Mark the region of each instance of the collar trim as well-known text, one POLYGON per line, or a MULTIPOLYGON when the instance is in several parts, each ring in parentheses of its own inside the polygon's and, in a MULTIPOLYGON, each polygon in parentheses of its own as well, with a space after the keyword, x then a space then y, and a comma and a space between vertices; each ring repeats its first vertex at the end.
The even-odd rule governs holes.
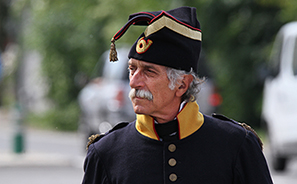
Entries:
MULTIPOLYGON (((178 114, 177 117, 178 122, 179 126, 179 131, 180 139, 183 139, 194 133, 196 131, 202 126, 204 122, 204 118, 202 113, 200 112, 199 111, 199 107, 197 103, 195 102, 188 102, 178 114)), ((159 137, 155 129, 154 120, 151 116, 147 115, 143 115, 137 114, 137 118, 136 123, 135 125, 138 132, 147 137, 157 140, 159 140, 159 137)))

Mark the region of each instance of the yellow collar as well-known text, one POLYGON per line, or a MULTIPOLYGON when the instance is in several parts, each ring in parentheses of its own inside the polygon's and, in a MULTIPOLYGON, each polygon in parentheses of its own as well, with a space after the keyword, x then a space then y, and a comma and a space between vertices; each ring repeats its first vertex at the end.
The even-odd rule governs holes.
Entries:
MULTIPOLYGON (((182 139, 190 135, 199 129, 202 125, 204 121, 204 119, 203 114, 199 112, 199 107, 197 103, 195 102, 188 102, 178 114, 176 118, 177 118, 179 126, 179 131, 180 139, 182 139)), ((159 139, 154 126, 154 120, 151 116, 147 115, 143 115, 137 114, 136 127, 137 130, 143 135, 156 140, 160 140, 159 139)))

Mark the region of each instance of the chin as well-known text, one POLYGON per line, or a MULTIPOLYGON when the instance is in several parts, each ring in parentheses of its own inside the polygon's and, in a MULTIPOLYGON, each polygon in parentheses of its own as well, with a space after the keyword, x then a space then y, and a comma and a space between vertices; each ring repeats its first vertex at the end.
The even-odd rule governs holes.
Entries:
POLYGON ((145 108, 144 110, 143 108, 138 106, 134 106, 133 108, 135 113, 138 114, 146 114, 145 112, 145 108))
POLYGON ((138 109, 134 109, 134 112, 137 114, 145 114, 140 110, 138 109))

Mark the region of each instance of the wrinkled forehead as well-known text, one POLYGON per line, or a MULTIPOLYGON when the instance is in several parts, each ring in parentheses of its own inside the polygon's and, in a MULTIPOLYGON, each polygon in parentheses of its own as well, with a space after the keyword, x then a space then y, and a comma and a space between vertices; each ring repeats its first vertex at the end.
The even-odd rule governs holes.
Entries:
POLYGON ((161 72, 164 72, 162 71, 166 72, 167 67, 165 66, 164 66, 157 64, 152 63, 140 60, 132 58, 128 61, 128 65, 131 66, 135 66, 143 68, 148 68, 149 70, 149 68, 157 70, 161 72))

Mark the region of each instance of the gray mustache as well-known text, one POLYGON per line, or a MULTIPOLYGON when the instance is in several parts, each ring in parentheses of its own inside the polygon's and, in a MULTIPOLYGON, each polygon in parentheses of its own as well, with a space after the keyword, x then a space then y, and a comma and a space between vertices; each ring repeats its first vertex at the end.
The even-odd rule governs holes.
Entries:
POLYGON ((151 92, 145 90, 137 89, 132 88, 129 93, 129 98, 131 99, 135 97, 142 98, 144 98, 150 101, 154 100, 153 99, 153 96, 151 92))

